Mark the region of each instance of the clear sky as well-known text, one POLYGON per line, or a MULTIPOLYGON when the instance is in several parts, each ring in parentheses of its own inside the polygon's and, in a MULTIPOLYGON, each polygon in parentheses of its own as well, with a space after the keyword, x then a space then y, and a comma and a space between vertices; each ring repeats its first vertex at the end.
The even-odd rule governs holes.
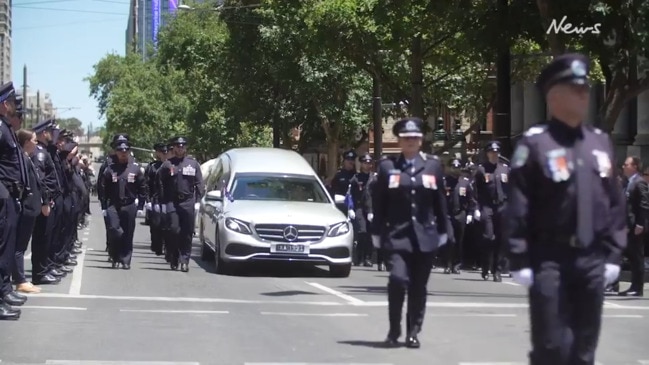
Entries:
POLYGON ((22 89, 23 66, 27 64, 29 93, 34 95, 38 89, 42 93, 49 93, 55 107, 60 109, 56 113, 62 118, 76 117, 82 121, 86 127, 92 123, 94 129, 105 122, 99 119, 95 101, 89 95, 89 86, 83 79, 92 73, 94 66, 105 54, 115 52, 123 55, 125 51, 125 33, 128 20, 130 0, 13 0, 12 75, 15 87, 22 89), (65 108, 75 108, 66 112, 65 108))

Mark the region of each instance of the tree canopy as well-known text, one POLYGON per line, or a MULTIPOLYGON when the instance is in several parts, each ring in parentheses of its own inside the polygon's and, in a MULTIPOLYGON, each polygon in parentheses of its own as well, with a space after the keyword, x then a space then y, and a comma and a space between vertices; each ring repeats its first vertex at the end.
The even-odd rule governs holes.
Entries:
POLYGON ((228 0, 218 9, 208 4, 194 4, 192 10, 178 11, 160 31, 155 52, 144 62, 139 54, 107 55, 95 65, 95 73, 88 78, 91 95, 97 100, 100 112, 107 117, 106 136, 119 132, 129 132, 138 146, 149 148, 155 142, 181 133, 188 137, 194 154, 201 159, 210 158, 229 148, 240 146, 279 146, 305 151, 316 148, 328 152, 330 167, 334 167, 341 149, 357 146, 367 138, 371 123, 373 81, 380 84, 383 103, 389 105, 403 104, 407 109, 386 107, 383 114, 395 116, 406 113, 423 118, 437 117, 449 109, 475 123, 483 120, 496 98, 494 75, 498 38, 508 33, 512 58, 512 79, 532 81, 549 56, 575 49, 590 55, 595 62, 594 75, 607 85, 607 96, 600 112, 600 124, 610 131, 625 102, 649 88, 646 72, 649 61, 649 3, 634 1, 574 0, 510 0, 505 19, 493 0, 228 0), (561 21, 564 16, 571 25, 556 32, 547 31, 553 20, 561 21), (598 24, 599 33, 593 29, 577 32, 570 29, 598 24))

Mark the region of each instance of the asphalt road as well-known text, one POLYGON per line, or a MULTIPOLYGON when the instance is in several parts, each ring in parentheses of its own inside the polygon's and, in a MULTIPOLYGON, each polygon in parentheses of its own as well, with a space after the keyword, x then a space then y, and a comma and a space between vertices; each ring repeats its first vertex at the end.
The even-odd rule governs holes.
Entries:
MULTIPOLYGON (((527 309, 524 289, 507 280, 503 283, 483 282, 476 273, 449 276, 436 272, 431 276, 428 311, 420 350, 379 348, 387 330, 386 273, 357 267, 347 279, 328 278, 326 270, 306 267, 262 267, 242 277, 215 275, 211 264, 200 262, 197 242, 189 273, 171 271, 165 261, 148 250, 148 226, 137 226, 132 271, 112 270, 104 252, 104 228, 98 205, 94 203, 91 225, 80 233, 84 243, 84 253, 79 256, 80 266, 58 286, 44 287, 44 292, 30 298, 19 321, 0 323, 0 364, 181 365, 207 364, 222 365, 341 364, 446 365, 503 365, 525 364, 529 343, 527 309)), ((605 365, 649 364, 647 337, 649 326, 649 299, 611 298, 607 303, 598 361, 605 365)))

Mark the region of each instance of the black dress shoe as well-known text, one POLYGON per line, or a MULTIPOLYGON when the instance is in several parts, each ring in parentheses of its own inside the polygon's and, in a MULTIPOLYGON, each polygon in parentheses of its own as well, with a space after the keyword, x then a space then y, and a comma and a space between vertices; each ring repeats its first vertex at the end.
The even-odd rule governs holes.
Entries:
POLYGON ((112 264, 112 268, 115 269, 119 267, 119 263, 116 261, 111 260, 112 264))
POLYGON ((453 268, 451 272, 453 273, 451 274, 455 274, 457 275, 461 274, 461 270, 458 268, 453 268))
POLYGON ((494 273, 493 276, 493 281, 496 282, 502 282, 502 278, 501 273, 494 273))
POLYGON ((28 297, 27 296, 22 294, 15 291, 14 290, 11 294, 15 297, 21 300, 23 300, 27 301, 28 297))
POLYGON ((17 320, 20 318, 21 312, 19 309, 15 309, 13 308, 8 304, 0 301, 0 320, 17 320))
POLYGON ((21 306, 25 304, 26 300, 26 298, 22 299, 14 295, 14 293, 10 293, 5 295, 2 299, 3 302, 11 306, 21 306))
POLYGON ((75 266, 79 263, 75 260, 69 259, 65 261, 64 265, 69 266, 75 266))
POLYGON ((73 272, 73 269, 66 266, 63 266, 58 269, 58 270, 65 273, 69 273, 73 272))
POLYGON ((409 336, 406 340, 406 347, 415 349, 416 348, 420 348, 421 345, 416 335, 412 336, 409 336))
POLYGON ((184 263, 180 265, 180 268, 182 272, 188 272, 189 270, 188 264, 184 263))
POLYGON ((68 258, 70 260, 77 260, 77 255, 73 254, 70 254, 68 258))
POLYGON ((122 268, 125 270, 130 270, 131 268, 130 264, 122 264, 122 268))
POLYGON ((483 271, 481 275, 483 279, 484 281, 485 279, 485 281, 489 279, 489 273, 485 271, 483 271))
POLYGON ((381 263, 377 265, 377 269, 380 273, 381 272, 385 270, 385 265, 382 263, 381 263))
POLYGON ((619 296, 639 297, 643 297, 643 291, 630 290, 631 289, 621 292, 618 293, 619 296))
POLYGON ((64 277, 68 274, 64 272, 57 269, 54 269, 50 271, 49 274, 55 277, 62 278, 60 277, 64 277))
POLYGON ((178 264, 172 263, 170 263, 170 268, 175 271, 176 270, 178 269, 178 264))
POLYGON ((53 285, 58 284, 60 283, 60 279, 55 277, 48 273, 48 274, 45 275, 40 277, 36 277, 32 278, 32 283, 36 285, 53 285))
POLYGON ((445 268, 443 272, 445 273, 443 274, 451 274, 451 269, 449 268, 445 268))

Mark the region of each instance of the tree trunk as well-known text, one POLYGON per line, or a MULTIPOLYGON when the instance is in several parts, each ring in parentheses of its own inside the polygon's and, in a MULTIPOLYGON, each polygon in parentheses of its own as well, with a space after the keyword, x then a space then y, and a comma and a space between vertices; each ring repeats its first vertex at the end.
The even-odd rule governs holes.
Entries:
POLYGON ((601 117, 601 127, 605 132, 610 133, 613 131, 615 124, 627 101, 627 97, 626 93, 618 88, 612 88, 608 93, 605 101, 598 112, 601 117))
POLYGON ((416 35, 412 40, 410 60, 411 84, 411 92, 412 96, 409 108, 410 114, 415 117, 424 118, 423 93, 423 55, 421 35, 416 35))
MULTIPOLYGON (((548 42, 550 50, 553 56, 556 56, 564 53, 566 48, 565 45, 560 38, 559 35, 553 32, 549 32, 547 35, 548 42)), ((541 22, 544 27, 544 31, 546 31, 550 25, 552 20, 550 14, 550 0, 536 0, 537 5, 541 18, 541 22)))

